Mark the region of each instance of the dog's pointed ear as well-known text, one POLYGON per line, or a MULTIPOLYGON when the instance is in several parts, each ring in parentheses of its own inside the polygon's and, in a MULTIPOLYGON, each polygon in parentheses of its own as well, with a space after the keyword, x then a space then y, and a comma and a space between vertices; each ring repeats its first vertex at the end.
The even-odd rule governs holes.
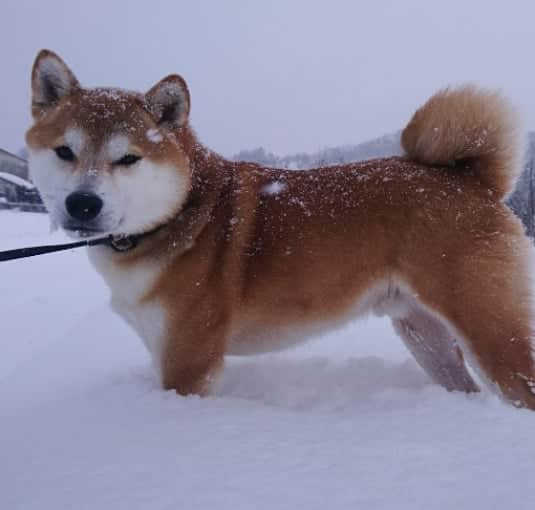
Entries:
POLYGON ((71 94, 74 89, 79 88, 79 84, 76 78, 72 72, 59 56, 49 50, 41 50, 34 61, 32 72, 32 113, 34 117, 40 116, 56 105, 61 99, 71 94))
POLYGON ((181 127, 187 124, 190 110, 190 96, 188 88, 184 79, 178 75, 169 75, 160 81, 147 92, 145 97, 150 111, 158 125, 173 127, 181 127))

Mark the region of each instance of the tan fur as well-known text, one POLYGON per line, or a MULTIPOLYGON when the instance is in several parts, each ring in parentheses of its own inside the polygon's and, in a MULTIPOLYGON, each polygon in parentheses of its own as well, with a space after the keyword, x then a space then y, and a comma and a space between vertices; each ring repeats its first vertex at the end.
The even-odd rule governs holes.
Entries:
POLYGON ((465 170, 474 172, 484 185, 502 196, 511 192, 521 171, 521 148, 518 142, 518 132, 516 115, 509 102, 497 92, 478 89, 473 86, 465 86, 457 89, 446 89, 436 94, 420 109, 416 112, 402 134, 402 145, 406 153, 412 160, 430 165, 460 166, 465 170))
MULTIPOLYGON (((505 104, 491 93, 468 88, 440 93, 418 112, 402 135, 407 156, 300 171, 269 169, 250 163, 228 161, 199 145, 187 123, 178 128, 158 126, 166 135, 160 148, 145 147, 142 134, 158 125, 139 96, 123 95, 130 108, 120 110, 111 94, 102 99, 104 110, 113 112, 108 129, 120 130, 135 116, 137 124, 130 135, 133 144, 147 151, 142 156, 175 162, 177 171, 192 174, 188 199, 157 232, 144 239, 136 249, 118 254, 107 247, 90 248, 91 258, 108 283, 123 314, 131 317, 146 306, 161 310, 164 317, 162 352, 154 359, 161 369, 163 386, 182 393, 206 393, 226 353, 262 352, 279 348, 368 311, 389 314, 409 347, 428 374, 449 389, 473 391, 478 389, 464 365, 463 355, 514 405, 535 408, 535 378, 531 345, 532 303, 528 269, 530 244, 518 220, 499 199, 512 185, 518 170, 514 165, 513 127, 505 104), (152 271, 141 290, 133 291, 128 278, 152 271)), ((32 150, 52 149, 58 135, 73 123, 83 126, 94 107, 83 89, 42 118, 38 116, 26 139, 32 150)), ((107 134, 97 126, 92 141, 107 134)), ((139 331, 145 335, 150 328, 146 323, 139 331)))

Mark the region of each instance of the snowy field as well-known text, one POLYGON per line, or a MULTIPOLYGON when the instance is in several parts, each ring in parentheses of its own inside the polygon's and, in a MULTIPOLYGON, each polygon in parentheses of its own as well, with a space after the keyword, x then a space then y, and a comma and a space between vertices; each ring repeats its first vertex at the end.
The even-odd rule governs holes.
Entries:
MULTIPOLYGON (((0 264, 0 456, 0 509, 99 509, 103 510, 166 509, 309 509, 535 509, 535 412, 513 409, 486 392, 476 396, 448 393, 430 382, 408 355, 385 321, 370 319, 286 353, 230 360, 216 395, 210 398, 184 397, 159 389, 140 339, 107 308, 108 292, 81 250, 0 264)), ((0 211, 0 249, 63 240, 61 234, 49 235, 46 215, 0 211)))

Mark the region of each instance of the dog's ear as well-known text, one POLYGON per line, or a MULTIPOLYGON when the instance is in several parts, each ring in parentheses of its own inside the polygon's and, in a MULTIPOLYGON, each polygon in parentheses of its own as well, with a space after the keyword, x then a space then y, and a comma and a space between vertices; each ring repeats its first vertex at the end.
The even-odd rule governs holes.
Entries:
POLYGON ((190 110, 190 95, 185 81, 180 75, 170 75, 160 81, 147 92, 145 97, 149 108, 157 124, 169 127, 182 127, 187 123, 190 110))
POLYGON ((71 94, 73 90, 79 87, 79 83, 74 75, 61 58, 51 51, 47 50, 41 50, 34 61, 32 72, 32 113, 35 119, 41 116, 56 105, 61 99, 71 94))

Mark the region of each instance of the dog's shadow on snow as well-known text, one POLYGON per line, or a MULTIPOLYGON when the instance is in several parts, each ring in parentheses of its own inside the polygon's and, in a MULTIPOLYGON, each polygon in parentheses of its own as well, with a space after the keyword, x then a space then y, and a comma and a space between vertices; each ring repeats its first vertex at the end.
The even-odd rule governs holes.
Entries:
POLYGON ((292 409, 323 408, 328 409, 349 407, 373 400, 396 400, 403 393, 412 393, 415 397, 423 390, 431 386, 436 387, 412 359, 402 362, 392 362, 373 357, 335 361, 323 358, 293 359, 275 355, 243 359, 229 358, 214 391, 214 398, 236 398, 259 402, 274 406, 292 409))

